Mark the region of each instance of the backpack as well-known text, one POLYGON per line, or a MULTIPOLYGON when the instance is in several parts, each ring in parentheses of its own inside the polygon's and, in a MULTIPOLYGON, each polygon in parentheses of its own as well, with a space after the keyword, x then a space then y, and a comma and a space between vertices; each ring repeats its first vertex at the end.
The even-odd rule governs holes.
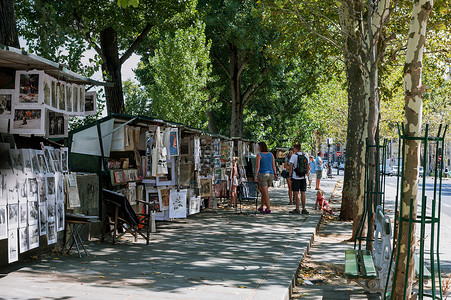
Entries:
POLYGON ((294 171, 298 177, 302 177, 306 175, 308 172, 308 164, 309 166, 308 160, 306 156, 301 154, 297 154, 297 165, 294 171))

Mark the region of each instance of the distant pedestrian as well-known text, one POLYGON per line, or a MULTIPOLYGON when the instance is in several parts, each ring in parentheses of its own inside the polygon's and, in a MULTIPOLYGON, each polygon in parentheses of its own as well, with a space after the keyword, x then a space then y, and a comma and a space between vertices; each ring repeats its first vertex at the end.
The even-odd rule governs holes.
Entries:
POLYGON ((319 151, 315 160, 316 174, 316 186, 315 190, 319 190, 320 188, 320 183, 322 176, 323 165, 322 158, 323 155, 321 151, 319 151))
POLYGON ((294 203, 293 198, 292 184, 292 180, 290 176, 289 175, 289 169, 290 167, 289 162, 293 153, 293 148, 291 148, 285 160, 284 169, 285 172, 283 173, 285 174, 284 178, 286 178, 287 183, 288 187, 289 205, 293 204, 294 203))
POLYGON ((308 163, 308 158, 301 151, 301 147, 299 143, 295 143, 294 148, 294 153, 290 160, 290 176, 292 179, 292 183, 293 197, 295 202, 296 208, 289 212, 295 214, 300 214, 300 201, 302 204, 302 214, 306 214, 310 213, 305 209, 306 196, 305 194, 307 186, 306 177, 309 171, 310 167, 308 163), (303 170, 303 175, 295 171, 298 166, 298 161, 302 163, 305 162, 305 165, 299 166, 303 170))
POLYGON ((261 205, 257 210, 263 213, 270 214, 271 212, 270 205, 270 201, 268 188, 272 183, 276 174, 275 159, 272 153, 269 152, 267 146, 265 142, 259 142, 258 145, 260 153, 257 154, 256 161, 255 176, 254 180, 258 181, 259 189, 261 193, 261 205), (264 211, 264 206, 267 208, 264 211))
POLYGON ((232 178, 232 196, 229 203, 229 207, 236 207, 237 203, 237 188, 239 184, 238 177, 238 166, 237 168, 238 161, 238 157, 234 157, 233 159, 232 178))
POLYGON ((311 156, 309 157, 309 161, 310 169, 308 175, 308 182, 309 180, 308 188, 311 188, 312 181, 316 176, 316 164, 313 156, 311 156))
POLYGON ((324 191, 322 190, 318 190, 317 193, 317 197, 314 208, 316 211, 318 207, 321 211, 325 211, 333 215, 334 215, 333 211, 330 209, 328 204, 324 196, 324 191))

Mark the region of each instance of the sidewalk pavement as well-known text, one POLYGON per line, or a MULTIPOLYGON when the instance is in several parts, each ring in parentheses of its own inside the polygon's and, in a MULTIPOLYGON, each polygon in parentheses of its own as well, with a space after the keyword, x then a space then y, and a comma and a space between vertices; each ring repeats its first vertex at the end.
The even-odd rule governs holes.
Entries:
MULTIPOLYGON (((218 209, 217 213, 208 211, 172 222, 157 223, 157 233, 153 233, 150 246, 140 239, 136 244, 129 239, 123 239, 120 244, 113 245, 107 242, 91 241, 87 243, 90 256, 81 258, 75 253, 68 255, 54 255, 38 260, 13 265, 3 269, 0 280, 0 299, 150 299, 290 299, 290 293, 299 265, 311 243, 321 216, 320 212, 311 210, 317 197, 314 190, 307 190, 307 207, 310 215, 293 215, 288 212, 295 207, 288 204, 287 187, 272 188, 270 192, 272 214, 237 214, 232 210, 218 209)), ((325 191, 327 200, 335 187, 336 179, 322 179, 321 188, 325 191)), ((253 212, 251 204, 246 206, 245 212, 253 212)))

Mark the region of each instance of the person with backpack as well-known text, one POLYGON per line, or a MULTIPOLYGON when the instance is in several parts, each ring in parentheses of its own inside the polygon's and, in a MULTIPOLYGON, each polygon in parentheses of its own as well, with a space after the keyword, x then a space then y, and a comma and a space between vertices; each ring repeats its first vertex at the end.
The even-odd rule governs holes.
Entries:
POLYGON ((323 169, 322 160, 323 153, 320 151, 316 154, 318 155, 315 160, 316 168, 316 186, 315 190, 320 190, 320 183, 322 176, 323 169))
POLYGON ((261 193, 261 205, 258 209, 259 212, 267 214, 271 213, 270 205, 270 201, 268 188, 272 183, 275 178, 276 170, 275 163, 275 159, 272 153, 268 151, 268 148, 265 142, 259 142, 258 147, 260 152, 257 156, 256 159, 255 176, 254 180, 258 183, 259 189, 261 193), (267 208, 264 211, 264 206, 267 208))
POLYGON ((310 167, 307 156, 301 152, 301 147, 299 143, 294 143, 294 153, 290 160, 290 176, 292 179, 292 185, 293 197, 295 202, 296 208, 289 212, 295 214, 301 214, 300 205, 302 203, 302 214, 309 214, 305 207, 306 199, 305 193, 307 188, 307 184, 306 175, 310 172, 310 167))

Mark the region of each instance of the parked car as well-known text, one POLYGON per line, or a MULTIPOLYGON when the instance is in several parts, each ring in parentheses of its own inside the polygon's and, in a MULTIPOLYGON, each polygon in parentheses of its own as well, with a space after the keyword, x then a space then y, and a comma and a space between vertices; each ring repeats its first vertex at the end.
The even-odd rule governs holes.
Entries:
POLYGON ((423 177, 424 175, 424 168, 421 166, 419 166, 419 177, 423 177))
POLYGON ((399 175, 399 171, 398 166, 393 166, 391 170, 391 172, 393 176, 397 176, 399 175))
POLYGON ((345 168, 345 163, 343 162, 342 161, 339 165, 339 169, 342 170, 346 169, 345 168))

